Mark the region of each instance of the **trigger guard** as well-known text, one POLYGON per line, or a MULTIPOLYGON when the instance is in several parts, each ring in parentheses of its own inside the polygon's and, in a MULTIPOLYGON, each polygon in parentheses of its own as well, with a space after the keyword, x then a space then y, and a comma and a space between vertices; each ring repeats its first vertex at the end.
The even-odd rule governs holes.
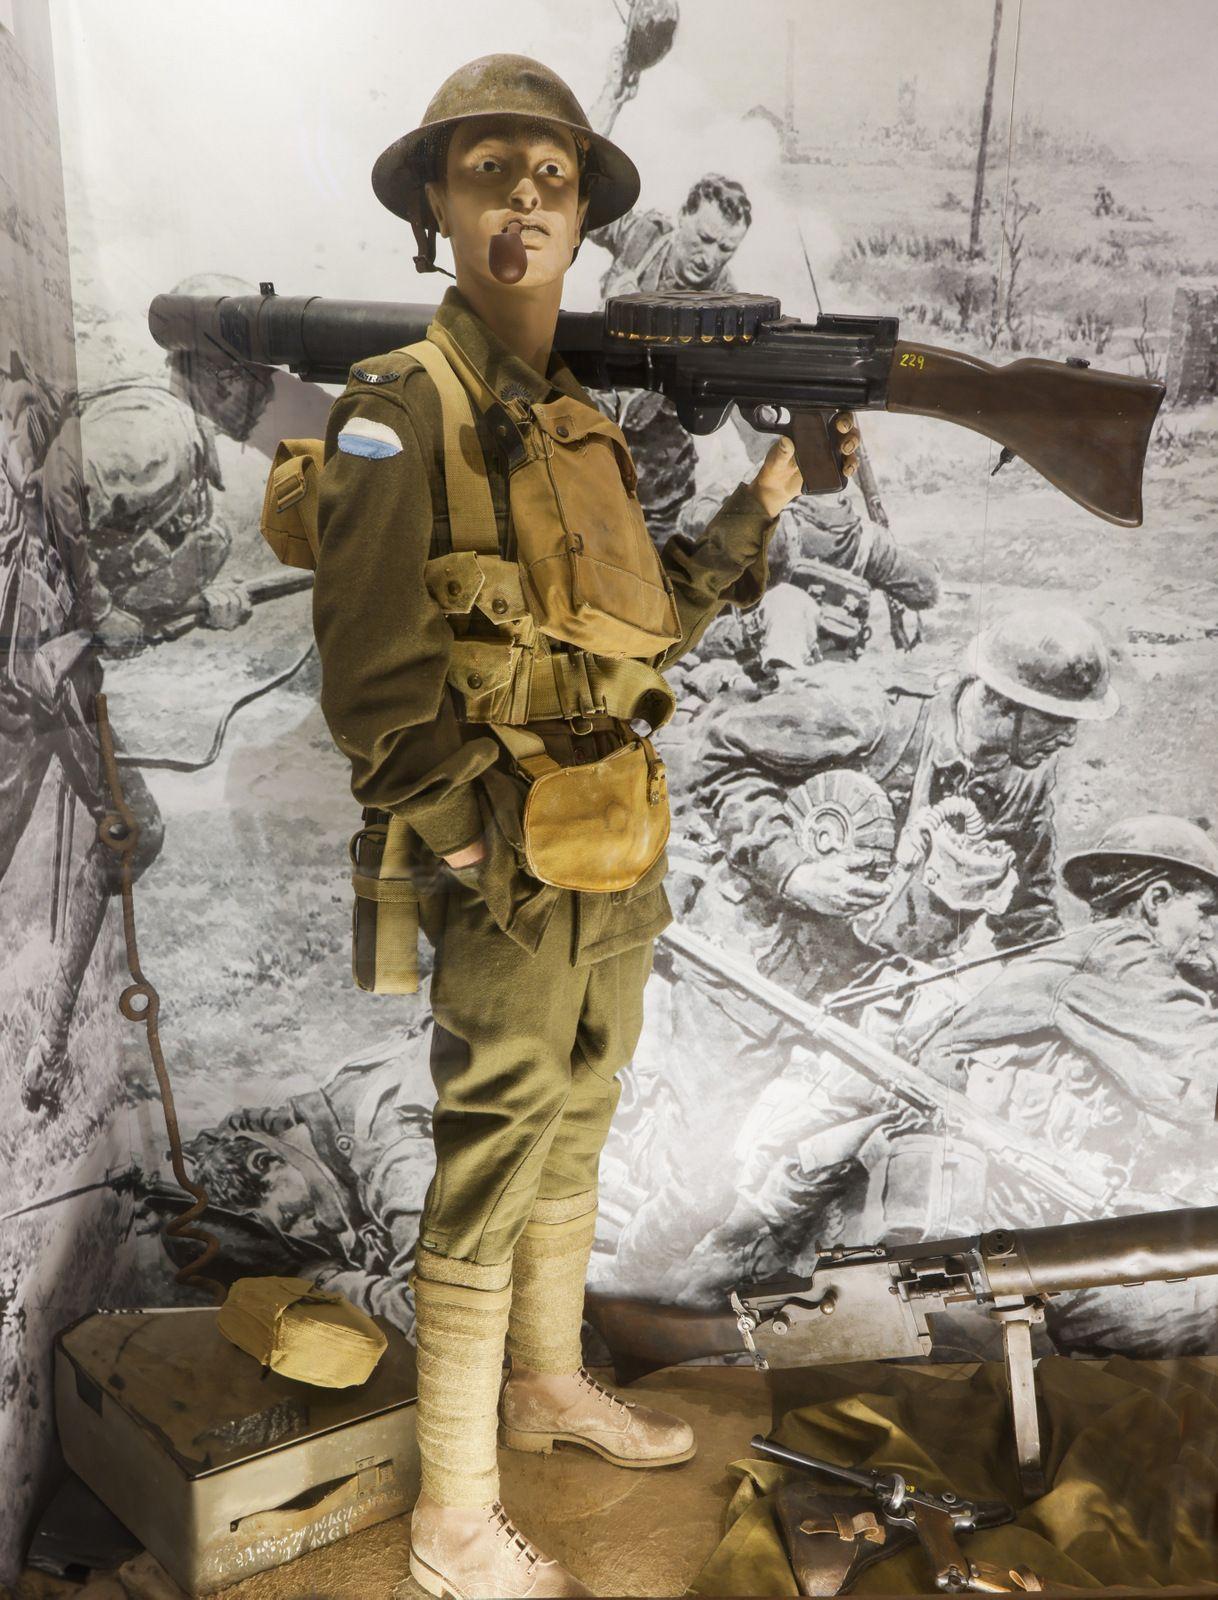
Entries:
POLYGON ((789 411, 783 419, 784 408, 771 406, 764 402, 747 408, 745 417, 751 427, 757 432, 778 435, 789 434, 791 419, 789 411), (772 413, 772 420, 766 420, 765 413, 772 413))

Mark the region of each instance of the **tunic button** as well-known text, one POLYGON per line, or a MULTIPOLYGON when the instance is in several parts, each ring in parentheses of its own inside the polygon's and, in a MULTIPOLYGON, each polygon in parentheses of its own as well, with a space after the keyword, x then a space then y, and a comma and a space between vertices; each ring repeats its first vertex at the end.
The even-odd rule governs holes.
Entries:
POLYGON ((461 585, 459 581, 451 578, 447 583, 447 591, 450 596, 455 596, 459 595, 461 589, 461 585))
POLYGON ((468 686, 474 689, 481 688, 483 681, 482 676, 476 672, 470 672, 467 676, 467 682, 468 686))
POLYGON ((506 612, 508 608, 508 603, 505 597, 501 596, 495 596, 492 602, 492 611, 497 614, 502 614, 506 612))
POLYGON ((568 437, 570 432, 569 428, 564 425, 559 425, 556 429, 557 436, 564 439, 568 437))

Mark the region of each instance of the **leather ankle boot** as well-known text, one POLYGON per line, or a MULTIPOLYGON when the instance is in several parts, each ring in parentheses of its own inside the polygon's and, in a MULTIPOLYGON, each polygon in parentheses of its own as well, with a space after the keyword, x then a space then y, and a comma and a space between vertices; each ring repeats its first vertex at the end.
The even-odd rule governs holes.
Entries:
POLYGON ((548 1455, 557 1443, 570 1443, 592 1450, 617 1466, 637 1468, 673 1465, 691 1458, 697 1449, 690 1425, 675 1416, 614 1395, 582 1368, 568 1376, 520 1370, 514 1364, 502 1392, 500 1404, 500 1443, 511 1448, 548 1455))
POLYGON ((590 1597, 594 1592, 577 1581, 561 1564, 545 1555, 516 1528, 498 1500, 476 1508, 454 1507, 441 1504, 423 1492, 418 1498, 411 1521, 409 1568, 411 1576, 430 1594, 442 1600, 541 1600, 545 1597, 590 1597))

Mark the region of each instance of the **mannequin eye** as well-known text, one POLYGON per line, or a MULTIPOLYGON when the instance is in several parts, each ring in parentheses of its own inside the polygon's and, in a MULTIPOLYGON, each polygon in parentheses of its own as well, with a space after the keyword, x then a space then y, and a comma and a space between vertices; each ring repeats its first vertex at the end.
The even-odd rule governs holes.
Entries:
POLYGON ((475 170, 481 173, 492 173, 501 171, 500 163, 491 157, 487 156, 482 158, 476 163, 475 170))
POLYGON ((564 170, 560 163, 552 160, 543 163, 541 170, 544 175, 550 177, 561 177, 565 175, 564 170))

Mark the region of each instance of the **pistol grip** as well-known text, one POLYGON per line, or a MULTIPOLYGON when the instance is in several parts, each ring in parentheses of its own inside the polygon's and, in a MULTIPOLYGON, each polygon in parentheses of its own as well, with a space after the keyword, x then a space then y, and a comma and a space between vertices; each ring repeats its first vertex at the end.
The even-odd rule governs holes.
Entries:
POLYGON ((805 493, 812 495, 838 493, 845 487, 846 481, 833 420, 838 413, 824 409, 792 411, 790 421, 780 429, 793 440, 797 460, 803 475, 805 493))
POLYGON ((968 1584, 969 1562, 959 1544, 953 1517, 947 1512, 919 1506, 907 1506, 905 1509, 931 1566, 936 1588, 950 1592, 964 1590, 968 1584))

